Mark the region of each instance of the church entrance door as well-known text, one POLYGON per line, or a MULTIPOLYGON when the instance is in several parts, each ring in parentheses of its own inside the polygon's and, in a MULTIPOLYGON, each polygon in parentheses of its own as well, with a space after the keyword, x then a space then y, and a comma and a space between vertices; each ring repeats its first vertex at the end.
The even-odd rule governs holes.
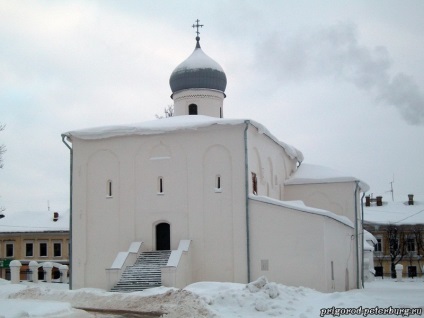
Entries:
POLYGON ((170 250, 170 225, 167 223, 160 223, 156 225, 156 250, 170 250))

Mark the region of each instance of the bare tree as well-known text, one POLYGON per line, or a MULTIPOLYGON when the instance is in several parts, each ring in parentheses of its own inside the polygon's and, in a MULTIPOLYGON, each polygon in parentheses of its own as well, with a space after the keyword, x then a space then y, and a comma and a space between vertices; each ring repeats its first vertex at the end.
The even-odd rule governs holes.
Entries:
POLYGON ((417 260, 419 268, 419 270, 421 270, 422 275, 423 273, 423 268, 420 262, 421 259, 424 254, 424 225, 418 224, 413 226, 411 231, 415 239, 416 245, 417 260))
POLYGON ((405 233, 404 229, 400 226, 395 225, 391 224, 387 226, 386 232, 388 240, 389 246, 389 250, 391 261, 391 272, 392 278, 395 278, 396 276, 395 266, 403 259, 406 253, 406 246, 405 233))
POLYGON ((161 119, 166 118, 173 117, 174 113, 174 106, 172 105, 168 105, 168 106, 164 108, 164 112, 165 116, 161 116, 156 114, 155 116, 157 119, 161 119))

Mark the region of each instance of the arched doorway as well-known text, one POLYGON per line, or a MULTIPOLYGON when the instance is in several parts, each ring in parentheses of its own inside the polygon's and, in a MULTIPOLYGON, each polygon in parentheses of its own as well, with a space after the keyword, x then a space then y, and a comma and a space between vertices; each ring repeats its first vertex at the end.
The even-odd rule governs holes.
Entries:
POLYGON ((156 225, 156 250, 170 250, 170 224, 168 223, 160 223, 156 225))

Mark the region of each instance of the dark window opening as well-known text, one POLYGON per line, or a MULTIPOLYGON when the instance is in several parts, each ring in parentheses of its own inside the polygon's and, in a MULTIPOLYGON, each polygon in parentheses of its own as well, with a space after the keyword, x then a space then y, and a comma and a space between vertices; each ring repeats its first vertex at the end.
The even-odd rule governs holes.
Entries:
POLYGON ((11 243, 7 244, 6 245, 6 257, 13 257, 14 255, 14 248, 13 244, 9 244, 11 243))
POLYGON ((190 104, 189 107, 189 115, 197 115, 198 113, 197 105, 195 104, 190 104))
POLYGON ((414 252, 415 250, 415 239, 413 238, 407 238, 407 251, 410 252, 414 252))
POLYGON ((26 243, 25 245, 26 257, 31 257, 35 256, 33 254, 33 243, 26 243))
POLYGON ((408 266, 408 277, 413 278, 417 276, 417 267, 415 266, 408 266))
POLYGON ((256 173, 252 172, 251 175, 252 173, 252 182, 253 194, 257 195, 257 178, 256 173))
POLYGON ((217 182, 216 187, 217 189, 221 189, 221 177, 219 176, 217 176, 217 179, 216 182, 217 180, 216 184, 217 182))
POLYGON ((381 238, 377 238, 377 242, 374 247, 374 251, 377 252, 382 252, 382 240, 381 238))
POLYGON ((376 267, 375 268, 375 276, 378 277, 383 277, 383 268, 382 266, 378 266, 376 267))
POLYGON ((53 253, 54 257, 58 257, 62 256, 62 250, 61 245, 62 247, 61 243, 54 243, 53 246, 53 253))
POLYGON ((222 108, 220 106, 220 118, 222 118, 222 108))
POLYGON ((170 250, 170 224, 166 223, 161 223, 157 225, 156 226, 156 250, 170 250))
POLYGON ((49 256, 47 254, 47 243, 40 243, 39 245, 39 249, 40 257, 45 257, 49 256))

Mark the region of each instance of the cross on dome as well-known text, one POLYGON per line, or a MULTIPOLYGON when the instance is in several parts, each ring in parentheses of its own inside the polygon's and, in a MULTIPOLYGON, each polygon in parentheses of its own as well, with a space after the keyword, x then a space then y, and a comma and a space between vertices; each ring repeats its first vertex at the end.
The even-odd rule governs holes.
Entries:
POLYGON ((193 28, 196 28, 196 34, 197 34, 196 38, 197 44, 196 43, 196 48, 200 48, 200 42, 199 44, 200 39, 199 34, 200 34, 199 30, 199 26, 200 28, 204 26, 204 25, 199 24, 200 20, 198 18, 195 22, 197 23, 192 25, 193 28))

